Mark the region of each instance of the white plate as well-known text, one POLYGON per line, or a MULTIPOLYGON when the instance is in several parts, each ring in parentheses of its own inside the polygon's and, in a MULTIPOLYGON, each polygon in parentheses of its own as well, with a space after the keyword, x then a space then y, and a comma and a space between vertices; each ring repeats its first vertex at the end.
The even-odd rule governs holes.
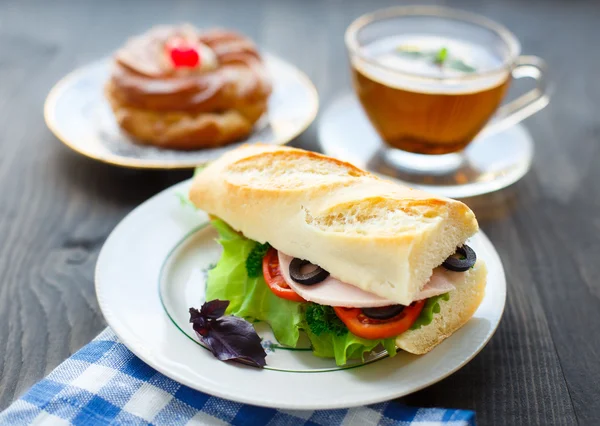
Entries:
POLYGON ((461 329, 428 354, 419 357, 401 351, 394 359, 375 353, 366 364, 356 363, 346 368, 336 367, 333 361, 315 357, 307 350, 284 350, 277 346, 268 328, 257 328, 269 348, 267 358, 268 368, 261 370, 235 363, 220 362, 199 344, 188 321, 188 307, 199 307, 203 301, 206 270, 219 259, 220 247, 214 240, 216 233, 208 223, 206 215, 180 203, 176 193, 185 193, 190 185, 187 181, 164 191, 142 204, 122 221, 108 238, 99 256, 96 272, 96 290, 100 306, 108 323, 127 347, 148 364, 167 376, 185 385, 213 395, 249 404, 289 409, 327 409, 364 405, 403 396, 437 382, 462 367, 479 352, 492 336, 500 320, 505 303, 506 285, 502 264, 493 246, 481 231, 469 243, 487 264, 489 272, 486 296, 473 318, 461 329))
POLYGON ((273 91, 269 99, 268 111, 257 123, 253 132, 244 140, 222 147, 185 151, 170 150, 147 145, 136 144, 120 130, 104 94, 104 86, 109 76, 110 60, 104 59, 84 66, 67 75, 53 87, 46 100, 44 114, 47 125, 60 140, 73 150, 91 158, 115 165, 134 168, 153 168, 164 169, 191 168, 215 159, 227 151, 244 143, 256 143, 285 144, 304 131, 313 122, 318 110, 318 97, 316 89, 308 77, 293 65, 268 53, 264 56, 266 66, 272 79, 273 91))
POLYGON ((409 186, 451 198, 466 198, 497 191, 517 182, 528 172, 533 158, 534 143, 530 134, 522 124, 517 124, 497 133, 476 138, 462 153, 439 156, 428 156, 387 149, 366 116, 357 98, 352 94, 346 94, 338 97, 323 111, 318 126, 318 136, 322 151, 327 155, 352 163, 358 167, 384 176, 393 178, 409 186))

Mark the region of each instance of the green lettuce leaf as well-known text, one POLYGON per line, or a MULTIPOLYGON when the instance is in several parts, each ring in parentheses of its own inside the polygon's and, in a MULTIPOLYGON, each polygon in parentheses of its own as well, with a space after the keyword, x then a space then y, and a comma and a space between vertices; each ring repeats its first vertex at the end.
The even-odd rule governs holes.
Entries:
MULTIPOLYGON (((179 199, 180 203, 183 207, 189 207, 195 210, 199 209, 193 204, 189 198, 189 193, 186 191, 182 191, 180 190, 175 193, 175 196, 179 199)), ((206 166, 207 165, 203 165, 195 168, 193 175, 193 177, 194 177, 202 171, 206 166)))
POLYGON ((220 242, 224 240, 234 240, 239 241, 242 243, 250 242, 253 243, 253 241, 245 238, 240 234, 234 230, 227 224, 221 220, 216 219, 211 221, 212 226, 216 229, 218 233, 220 238, 218 241, 220 242))
POLYGON ((310 331, 309 326, 304 326, 303 329, 307 334, 311 342, 314 355, 326 358, 335 358, 336 365, 344 365, 351 359, 359 359, 364 360, 364 356, 381 344, 387 351, 389 355, 393 357, 397 352, 395 342, 395 338, 375 340, 370 340, 361 338, 349 332, 341 336, 331 333, 323 333, 318 336, 310 331))
POLYGON ((192 208, 193 210, 197 210, 197 207, 193 204, 189 198, 187 193, 181 191, 177 191, 175 194, 178 199, 179 199, 181 206, 186 207, 192 208))
POLYGON ((428 298, 419 316, 410 328, 411 330, 415 330, 419 329, 423 326, 429 325, 432 322, 434 314, 440 313, 440 308, 439 303, 442 301, 448 301, 450 298, 450 293, 446 293, 428 298))
POLYGON ((302 303, 289 301, 275 296, 268 287, 262 275, 249 279, 246 268, 246 260, 257 244, 255 241, 247 239, 232 229, 225 223, 215 219, 212 223, 219 233, 220 237, 218 241, 223 246, 223 253, 215 268, 209 270, 206 294, 206 300, 220 299, 231 301, 226 313, 249 319, 265 321, 270 325, 277 340, 284 345, 295 347, 298 341, 300 326, 303 319, 303 314, 301 310, 302 303))

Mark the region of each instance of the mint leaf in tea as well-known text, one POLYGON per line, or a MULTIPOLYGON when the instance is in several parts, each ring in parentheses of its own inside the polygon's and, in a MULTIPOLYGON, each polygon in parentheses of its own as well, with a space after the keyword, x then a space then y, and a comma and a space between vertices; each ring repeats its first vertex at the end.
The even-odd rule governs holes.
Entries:
POLYGON ((446 60, 448 56, 448 50, 446 47, 442 47, 437 53, 435 57, 435 62, 441 65, 443 65, 446 60))
POLYGON ((425 49, 421 50, 417 47, 413 46, 399 46, 395 49, 397 53, 405 57, 409 57, 415 59, 424 59, 439 66, 466 73, 472 73, 476 71, 476 68, 466 63, 458 57, 451 55, 447 47, 442 47, 436 50, 432 49, 425 49))

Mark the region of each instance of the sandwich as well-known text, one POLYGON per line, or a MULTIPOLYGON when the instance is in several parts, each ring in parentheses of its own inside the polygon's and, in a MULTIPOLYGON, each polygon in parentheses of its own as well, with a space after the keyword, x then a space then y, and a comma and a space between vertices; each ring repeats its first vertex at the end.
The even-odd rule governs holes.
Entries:
POLYGON ((416 354, 427 353, 462 326, 473 316, 485 295, 486 265, 465 242, 479 230, 476 217, 465 204, 388 181, 334 158, 294 148, 265 145, 246 145, 227 153, 196 174, 188 196, 193 204, 210 215, 223 249, 220 260, 208 274, 206 298, 229 300, 227 313, 250 320, 268 322, 278 342, 291 348, 297 345, 301 333, 306 333, 316 356, 334 358, 339 366, 351 359, 362 358, 375 349, 383 347, 392 357, 399 349, 416 354))

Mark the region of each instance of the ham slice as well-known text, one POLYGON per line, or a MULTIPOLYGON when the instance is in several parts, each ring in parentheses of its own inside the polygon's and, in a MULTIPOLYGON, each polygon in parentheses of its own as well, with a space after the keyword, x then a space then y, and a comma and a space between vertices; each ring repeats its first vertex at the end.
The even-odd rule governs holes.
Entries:
MULTIPOLYGON (((320 283, 313 285, 302 285, 292 280, 289 273, 289 267, 293 257, 278 252, 281 273, 288 285, 305 300, 323 305, 361 308, 368 307, 379 307, 393 305, 397 303, 368 292, 349 284, 343 282, 331 276, 320 283)), ((440 266, 433 271, 433 275, 414 300, 419 300, 446 293, 455 289, 455 287, 452 283, 452 279, 455 275, 463 275, 456 273, 449 272, 440 266)))
POLYGON ((455 285, 453 284, 453 280, 462 279, 463 273, 451 272, 442 267, 435 268, 430 279, 417 295, 416 300, 420 300, 443 294, 456 289, 455 285))

